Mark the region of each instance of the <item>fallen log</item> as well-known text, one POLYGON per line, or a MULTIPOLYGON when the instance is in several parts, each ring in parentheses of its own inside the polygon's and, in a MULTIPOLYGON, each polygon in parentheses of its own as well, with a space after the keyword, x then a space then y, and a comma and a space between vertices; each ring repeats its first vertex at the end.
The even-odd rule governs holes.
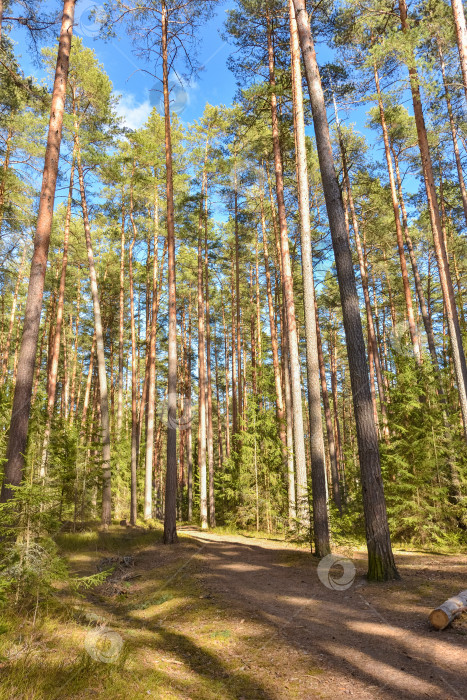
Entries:
POLYGON ((430 622, 435 629, 441 630, 448 626, 453 620, 465 610, 467 609, 467 590, 465 590, 460 592, 457 596, 453 596, 431 612, 429 618, 430 622))

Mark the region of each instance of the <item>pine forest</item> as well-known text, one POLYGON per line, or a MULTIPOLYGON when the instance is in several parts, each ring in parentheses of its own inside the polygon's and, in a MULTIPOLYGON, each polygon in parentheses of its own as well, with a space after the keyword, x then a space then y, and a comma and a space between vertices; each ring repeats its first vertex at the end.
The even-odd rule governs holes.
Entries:
POLYGON ((467 25, 462 0, 226 0, 0 0, 0 700, 123 698, 267 700, 463 698, 467 685, 467 25))

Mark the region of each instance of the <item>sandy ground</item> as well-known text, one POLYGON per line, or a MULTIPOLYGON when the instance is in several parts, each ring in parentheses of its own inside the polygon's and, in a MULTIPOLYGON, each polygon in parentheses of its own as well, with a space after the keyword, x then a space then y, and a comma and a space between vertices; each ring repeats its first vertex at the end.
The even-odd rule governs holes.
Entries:
MULTIPOLYGON (((317 675, 309 675, 302 683, 301 699, 357 697, 363 700, 425 698, 444 700, 467 698, 467 625, 462 621, 441 632, 432 631, 427 620, 430 610, 450 596, 467 587, 467 557, 434 555, 429 553, 397 552, 396 557, 402 581, 385 584, 368 584, 364 578, 365 564, 363 552, 353 553, 352 559, 356 566, 355 579, 346 590, 332 590, 320 581, 317 571, 317 562, 307 553, 280 542, 236 535, 218 535, 184 528, 183 532, 198 543, 196 577, 201 583, 206 596, 214 598, 245 617, 266 625, 263 639, 253 639, 252 647, 245 646, 240 668, 249 668, 249 656, 257 657, 260 650, 268 658, 268 648, 277 648, 277 641, 285 642, 283 656, 271 658, 270 674, 278 676, 276 698, 297 697, 287 694, 287 677, 291 678, 302 662, 308 660, 324 672, 317 675)), ((333 569, 337 580, 343 571, 333 569)))

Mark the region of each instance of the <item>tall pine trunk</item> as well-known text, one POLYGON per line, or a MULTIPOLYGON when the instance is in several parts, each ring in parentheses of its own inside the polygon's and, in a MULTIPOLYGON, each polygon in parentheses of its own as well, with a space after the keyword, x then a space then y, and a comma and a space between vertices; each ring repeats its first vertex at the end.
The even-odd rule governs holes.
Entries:
POLYGON ((44 285, 53 217, 53 213, 62 131, 74 15, 75 0, 64 0, 63 11, 56 65, 44 166, 37 223, 23 326, 23 330, 17 368, 17 373, 10 424, 4 474, 0 501, 4 502, 13 496, 11 486, 20 485, 23 475, 28 434, 29 417, 41 314, 44 285))
POLYGON ((206 186, 206 164, 203 169, 198 228, 198 276, 197 280, 198 304, 198 380, 199 402, 199 430, 198 463, 200 486, 200 512, 201 528, 206 529, 208 525, 207 484, 206 459, 207 418, 206 405, 206 368, 205 345, 205 315, 203 273, 203 264, 204 264, 202 247, 203 239, 203 221, 204 201, 206 186))
POLYGON ((158 305, 158 246, 159 224, 159 210, 157 185, 156 183, 154 195, 154 212, 153 219, 154 231, 153 236, 154 240, 152 290, 152 302, 149 349, 147 424, 146 438, 144 514, 144 520, 152 518, 153 467, 154 449, 155 421, 156 383, 156 340, 158 305))
POLYGON ((326 479, 325 452, 321 413, 319 365, 317 339, 311 242, 309 192, 301 71, 299 42, 293 2, 289 0, 292 65, 292 76, 294 111, 294 120, 296 140, 296 158, 298 182, 298 197, 300 218, 301 250, 303 283, 306 347, 308 395, 310 430, 311 465, 313 516, 313 530, 316 556, 325 557, 330 551, 330 535, 328 517, 328 491, 326 479))
POLYGON ((278 208, 280 240, 280 248, 282 264, 282 281, 284 293, 284 302, 290 363, 291 394, 293 415, 294 447, 294 454, 296 473, 297 518, 302 528, 308 531, 309 525, 309 510, 307 476, 302 405, 300 363, 293 285, 293 279, 290 259, 288 233, 285 203, 282 160, 279 125, 277 107, 274 51, 273 47, 271 19, 268 15, 267 21, 268 25, 267 29, 270 95, 270 102, 277 202, 278 208))
POLYGON ((169 72, 167 42, 168 42, 167 11, 165 0, 163 0, 161 17, 164 108, 165 137, 166 176, 167 222, 169 319, 168 344, 168 404, 167 427, 167 455, 164 522, 164 533, 163 540, 165 544, 171 544, 177 542, 176 521, 177 469, 177 423, 176 419, 177 401, 177 342, 175 246, 173 174, 170 111, 169 72))
POLYGON ((335 169, 323 92, 308 17, 303 0, 293 0, 295 9, 306 76, 311 102, 318 155, 336 265, 346 340, 357 434, 362 485, 368 555, 368 579, 373 580, 386 580, 398 577, 391 546, 382 477, 377 432, 373 414, 367 362, 353 262, 346 230, 344 208, 335 169))
POLYGON ((101 427, 102 433, 103 460, 102 465, 102 511, 101 518, 103 526, 107 528, 111 521, 111 463, 109 411, 108 404, 107 378, 105 364, 104 340, 96 271, 95 267, 85 189, 78 132, 78 128, 75 122, 75 134, 77 153, 77 162, 82 210, 90 279, 91 294, 93 302, 95 332, 96 336, 96 349, 99 383, 101 427))
POLYGON ((462 72, 464 91, 467 99, 467 32, 464 8, 462 0, 451 0, 454 21, 456 32, 457 42, 460 60, 461 72, 462 72))
POLYGON ((208 237, 207 239, 208 219, 208 204, 207 181, 205 187, 205 218, 204 225, 205 233, 204 242, 205 250, 204 271, 206 319, 206 358, 207 368, 206 387, 207 393, 206 397, 207 419, 207 441, 208 463, 209 524, 212 529, 216 526, 214 484, 214 460, 213 437, 212 387, 211 350, 210 321, 209 284, 208 237))
POLYGON ((61 332, 63 321, 65 289, 68 260, 68 248, 74 178, 76 144, 73 151, 69 183, 69 188, 64 230, 63 252, 57 304, 57 309, 55 325, 55 333, 52 346, 52 356, 48 378, 47 415, 43 441, 41 463, 41 477, 45 477, 49 442, 52 422, 53 412, 55 402, 60 351, 61 332))
MULTIPOLYGON (((130 302, 131 349, 131 446, 130 469, 130 525, 136 525, 137 515, 137 474, 138 452, 138 430, 137 395, 138 368, 137 370, 135 315, 134 290, 133 261, 133 251, 137 236, 137 232, 133 215, 133 181, 131 187, 129 214, 133 232, 133 237, 130 243, 129 250, 129 280, 130 302)), ((133 165, 132 180, 134 176, 134 163, 133 165)))

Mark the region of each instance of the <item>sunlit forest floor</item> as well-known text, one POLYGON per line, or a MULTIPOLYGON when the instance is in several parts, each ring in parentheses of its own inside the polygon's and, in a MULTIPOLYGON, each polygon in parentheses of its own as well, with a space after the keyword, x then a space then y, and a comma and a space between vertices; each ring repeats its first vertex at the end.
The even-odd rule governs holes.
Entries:
POLYGON ((220 534, 181 528, 179 545, 168 548, 161 544, 162 531, 157 524, 153 529, 113 527, 106 533, 94 527, 78 533, 63 533, 57 542, 73 573, 80 576, 113 567, 113 572, 102 585, 77 595, 64 586, 56 592, 46 610, 33 611, 7 610, 0 624, 0 697, 11 699, 158 698, 170 700, 265 699, 272 700, 357 697, 366 700, 378 698, 464 698, 466 690, 467 617, 460 618, 443 632, 432 632, 427 621, 430 610, 467 586, 467 556, 395 549, 402 580, 395 583, 368 585, 364 577, 366 563, 364 549, 342 552, 356 564, 356 577, 347 590, 330 590, 317 576, 317 562, 305 548, 274 538, 259 538, 252 535, 220 534))

